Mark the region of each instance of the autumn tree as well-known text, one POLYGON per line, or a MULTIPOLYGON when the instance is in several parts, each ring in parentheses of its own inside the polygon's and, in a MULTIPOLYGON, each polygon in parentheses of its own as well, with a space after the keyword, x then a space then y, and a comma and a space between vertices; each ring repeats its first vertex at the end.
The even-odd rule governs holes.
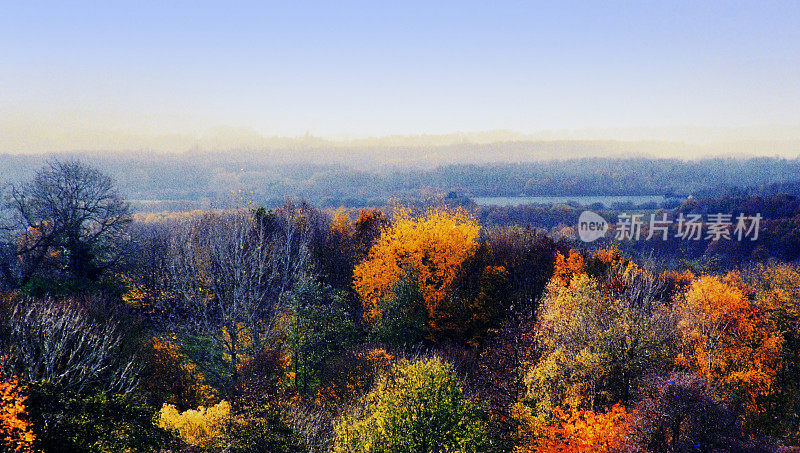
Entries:
POLYGON ((408 211, 400 210, 396 214, 393 224, 386 230, 372 247, 366 260, 354 269, 354 285, 363 303, 365 321, 370 324, 380 317, 382 301, 392 297, 393 287, 409 272, 413 272, 425 302, 429 331, 434 332, 443 327, 441 323, 454 281, 462 263, 477 251, 480 227, 472 217, 462 210, 434 210, 419 218, 412 217, 408 211))
POLYGON ((585 261, 580 252, 570 248, 567 256, 559 252, 556 253, 554 267, 551 281, 555 284, 564 287, 568 286, 573 276, 586 273, 586 266, 585 261))
POLYGON ((634 267, 619 271, 624 284, 613 291, 605 291, 606 281, 616 279, 616 274, 609 275, 602 283, 584 273, 571 276, 567 286, 551 285, 550 293, 541 304, 536 336, 542 355, 529 370, 525 379, 528 389, 528 407, 531 411, 528 423, 535 432, 538 426, 548 425, 556 407, 578 410, 604 411, 616 403, 630 404, 645 376, 669 368, 673 355, 674 321, 669 309, 659 297, 659 283, 652 273, 634 267))
POLYGON ((626 444, 626 435, 631 414, 627 412, 623 406, 615 404, 606 412, 596 412, 589 410, 572 410, 568 413, 558 407, 556 411, 557 419, 556 423, 545 428, 545 435, 538 439, 531 445, 526 445, 516 449, 514 453, 608 453, 624 451, 626 444))
POLYGON ((219 403, 210 407, 201 406, 196 409, 191 409, 181 412, 171 405, 165 404, 160 411, 157 422, 159 426, 176 433, 182 440, 190 445, 207 449, 221 449, 230 447, 232 425, 237 422, 228 402, 223 400, 219 403))
MULTIPOLYGON (((22 392, 18 380, 14 378, 4 379, 0 377, 0 451, 4 451, 24 453, 32 452, 36 437, 32 430, 31 424, 27 417, 25 404, 27 398, 22 392)), ((0 376, 3 375, 3 358, 0 356, 0 376)))
POLYGON ((166 403, 171 404, 182 410, 210 404, 216 399, 215 390, 206 382, 206 378, 195 363, 187 357, 177 337, 164 335, 152 338, 147 347, 140 355, 140 359, 143 365, 140 375, 140 386, 150 399, 151 404, 156 406, 166 403))
POLYGON ((32 180, 19 184, 12 184, 6 192, 3 204, 8 214, 4 229, 8 235, 7 239, 15 249, 13 254, 18 258, 12 262, 5 262, 2 270, 7 283, 16 286, 25 286, 39 272, 47 261, 63 262, 70 276, 79 281, 95 281, 107 269, 118 261, 121 243, 126 239, 126 229, 130 219, 130 209, 128 204, 119 194, 112 179, 97 169, 76 161, 53 161, 37 172, 32 180))
POLYGON ((772 327, 766 307, 753 303, 745 293, 742 282, 736 274, 730 274, 723 279, 706 275, 695 281, 678 303, 679 317, 678 327, 683 337, 684 353, 678 358, 706 380, 714 391, 732 403, 746 407, 748 411, 757 412, 761 410, 758 403, 759 397, 771 393, 780 354, 782 338, 772 327))
POLYGON ((343 416, 337 423, 333 451, 338 452, 364 451, 385 452, 400 452, 411 451, 423 453, 444 451, 483 452, 491 450, 485 410, 465 396, 462 385, 456 377, 452 366, 436 358, 412 362, 404 361, 399 364, 385 377, 379 380, 373 389, 353 411, 343 416))
POLYGON ((755 418, 754 422, 762 432, 771 434, 789 444, 797 444, 800 440, 800 373, 800 356, 797 352, 800 348, 800 270, 794 265, 774 263, 757 267, 745 277, 748 285, 753 287, 757 305, 764 307, 769 311, 773 330, 782 337, 779 365, 776 369, 771 392, 759 398, 765 409, 755 418))

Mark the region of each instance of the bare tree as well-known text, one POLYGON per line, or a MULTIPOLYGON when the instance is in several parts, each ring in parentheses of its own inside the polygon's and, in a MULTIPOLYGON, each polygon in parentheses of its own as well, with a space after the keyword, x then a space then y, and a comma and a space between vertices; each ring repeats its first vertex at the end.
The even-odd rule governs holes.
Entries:
POLYGON ((7 234, 9 243, 15 246, 14 254, 19 264, 15 270, 8 261, 3 269, 7 282, 23 286, 36 274, 47 259, 57 257, 65 262, 65 268, 73 278, 94 280, 108 267, 115 263, 119 256, 119 242, 125 238, 125 229, 130 220, 130 207, 119 194, 112 179, 98 170, 85 164, 74 161, 65 162, 53 161, 37 172, 31 181, 8 187, 3 204, 7 213, 3 228, 7 234))
POLYGON ((210 213, 176 225, 171 242, 171 292, 188 307, 188 312, 193 314, 194 324, 221 344, 230 357, 231 389, 236 385, 241 355, 247 350, 260 350, 262 342, 262 335, 270 330, 270 326, 284 293, 290 290, 300 274, 307 270, 308 254, 297 219, 287 217, 279 229, 267 228, 264 217, 247 211, 235 211, 223 213, 210 213))
POLYGON ((62 301, 43 300, 39 301, 21 301, 16 305, 10 320, 9 342, 4 348, 12 372, 26 382, 48 382, 58 385, 65 390, 80 392, 84 390, 97 388, 114 393, 128 393, 136 387, 138 370, 133 360, 125 359, 122 342, 123 336, 111 321, 97 322, 91 319, 77 301, 71 300, 62 301))

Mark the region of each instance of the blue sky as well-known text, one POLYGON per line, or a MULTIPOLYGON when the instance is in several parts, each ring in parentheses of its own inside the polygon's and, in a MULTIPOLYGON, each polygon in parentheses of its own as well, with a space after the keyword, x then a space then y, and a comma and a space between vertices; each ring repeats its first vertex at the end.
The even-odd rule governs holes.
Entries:
POLYGON ((165 133, 197 130, 216 125, 243 127, 268 135, 366 136, 508 129, 523 132, 557 129, 694 126, 800 125, 800 2, 429 2, 309 2, 297 1, 275 2, 16 2, 0 1, 0 114, 23 118, 79 118, 113 127, 165 133))

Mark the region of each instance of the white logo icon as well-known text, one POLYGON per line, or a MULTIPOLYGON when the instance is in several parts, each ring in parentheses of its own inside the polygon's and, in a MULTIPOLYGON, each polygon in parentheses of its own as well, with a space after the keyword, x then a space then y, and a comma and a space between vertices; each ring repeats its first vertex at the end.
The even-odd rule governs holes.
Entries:
POLYGON ((605 219, 596 213, 591 211, 583 211, 579 217, 578 222, 578 234, 581 240, 585 242, 592 242, 603 237, 608 230, 609 226, 605 219))

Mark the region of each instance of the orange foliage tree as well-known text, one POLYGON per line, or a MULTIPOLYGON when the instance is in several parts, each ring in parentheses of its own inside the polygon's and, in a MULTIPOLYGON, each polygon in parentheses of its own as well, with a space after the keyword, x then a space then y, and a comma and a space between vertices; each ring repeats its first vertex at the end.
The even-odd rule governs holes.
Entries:
POLYGON ((566 452, 579 453, 612 452, 619 451, 625 446, 625 436, 631 416, 622 405, 616 404, 608 412, 602 413, 585 410, 579 410, 567 413, 558 407, 555 412, 558 418, 558 423, 545 427, 545 435, 531 445, 517 448, 514 453, 549 453, 566 452))
POLYGON ((354 286, 362 301, 365 321, 372 323, 381 316, 380 302, 392 296, 392 288, 409 272, 414 272, 421 292, 424 298, 429 318, 434 322, 441 305, 449 295, 460 266, 477 251, 480 227, 474 218, 463 210, 436 209, 419 218, 413 218, 406 209, 396 211, 394 223, 384 231, 371 249, 367 259, 354 268, 354 286))
POLYGON ((692 367, 711 384, 714 390, 724 396, 745 404, 750 411, 758 411, 755 402, 759 397, 770 393, 779 359, 782 338, 771 326, 769 314, 765 308, 750 301, 741 282, 734 273, 723 279, 706 275, 693 282, 679 303, 679 328, 683 337, 685 351, 678 360, 692 367))
MULTIPOLYGON (((28 452, 33 451, 33 445, 35 438, 31 424, 26 418, 26 412, 25 401, 28 398, 21 394, 18 381, 14 378, 6 381, 0 381, 0 444, 10 451, 19 452, 28 452)), ((0 372, 3 364, 0 360, 0 372)))
POLYGON ((572 249, 570 249, 567 257, 557 251, 552 280, 553 283, 559 286, 564 287, 568 286, 573 276, 586 273, 586 266, 582 255, 578 252, 572 249))

